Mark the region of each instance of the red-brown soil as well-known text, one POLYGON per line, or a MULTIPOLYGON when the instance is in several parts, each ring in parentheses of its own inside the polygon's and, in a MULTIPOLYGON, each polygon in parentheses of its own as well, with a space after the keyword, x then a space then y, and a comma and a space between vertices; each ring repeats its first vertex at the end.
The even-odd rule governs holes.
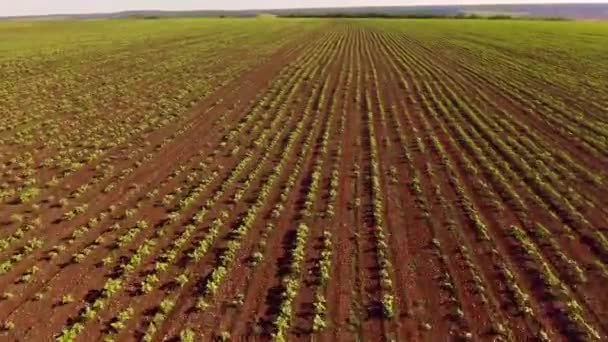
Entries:
MULTIPOLYGON (((0 261, 14 260, 12 268, 0 276, 0 322, 5 322, 0 341, 48 341, 77 324, 83 324, 76 340, 102 340, 109 335, 117 341, 143 340, 153 324, 152 341, 175 341, 190 330, 196 339, 267 340, 272 339, 338 341, 486 340, 525 341, 545 338, 550 341, 607 338, 608 300, 603 288, 608 251, 601 237, 608 240, 605 183, 591 184, 586 173, 605 173, 608 159, 574 137, 566 136, 538 115, 528 115, 527 96, 515 98, 504 90, 509 84, 454 61, 414 39, 344 21, 309 35, 305 41, 289 45, 207 97, 175 123, 141 136, 140 145, 119 145, 82 170, 61 179, 61 185, 43 193, 35 211, 15 203, 0 206, 4 214, 22 213, 25 223, 39 216, 40 224, 0 253, 0 261), (332 243, 328 282, 322 284, 318 265, 323 255, 322 239, 329 231, 332 243), (58 202, 111 166, 112 173, 62 207, 58 202), (309 226, 300 263, 293 252, 299 223, 309 226), (325 298, 324 328, 314 331, 318 294, 325 298), (105 300, 93 319, 83 319, 83 312, 101 297, 105 300), (150 249, 128 273, 123 267, 151 241, 150 249), (286 304, 290 309, 289 325, 281 331, 276 322, 286 304), (198 260, 190 257, 201 241, 211 236, 209 247, 198 260), (121 279, 121 287, 108 297, 103 288, 108 279, 121 279), (226 271, 211 294, 205 291, 220 266, 226 271), (120 328, 112 327, 120 313, 130 308, 132 313, 120 328), (153 273, 159 278, 149 291, 142 291, 142 282, 153 273), (287 301, 287 279, 299 283, 291 301, 287 301), (89 206, 70 221, 64 215, 84 203, 89 206), (159 321, 162 302, 169 300, 173 305, 159 321), (31 251, 25 247, 35 237, 42 246, 31 251), (392 314, 387 314, 386 296, 393 297, 392 314), (524 239, 516 238, 512 225, 524 231, 524 239), (571 270, 579 270, 585 281, 578 280, 571 270), (217 232, 212 231, 214 220, 221 220, 217 232), (179 204, 192 193, 192 203, 179 204), (115 187, 109 192, 100 191, 111 183, 115 187), (242 225, 248 230, 236 236, 242 225)), ((15 233, 21 226, 9 220, 3 223, 2 239, 15 233)))

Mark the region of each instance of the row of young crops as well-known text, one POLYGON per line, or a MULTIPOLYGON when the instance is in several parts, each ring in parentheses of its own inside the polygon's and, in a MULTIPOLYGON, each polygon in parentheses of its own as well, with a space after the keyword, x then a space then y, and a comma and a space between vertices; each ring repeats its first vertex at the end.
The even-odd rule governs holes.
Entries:
MULTIPOLYGON (((148 61, 125 66, 95 57, 91 71, 70 69, 74 77, 100 74, 100 79, 79 81, 92 87, 74 87, 73 100, 88 92, 90 101, 79 113, 36 100, 56 117, 43 120, 15 112, 2 123, 4 188, 1 209, 6 214, 0 238, 0 316, 4 336, 11 340, 139 340, 143 341, 260 338, 281 341, 299 339, 362 340, 458 339, 539 340, 598 340, 606 337, 607 300, 601 286, 608 276, 608 219, 605 208, 605 112, 600 81, 579 97, 564 97, 575 80, 557 75, 550 89, 537 94, 529 89, 547 81, 538 73, 556 69, 552 55, 539 56, 539 65, 529 71, 519 65, 525 57, 508 59, 486 40, 489 30, 472 39, 469 27, 445 23, 459 34, 448 35, 436 21, 374 21, 269 20, 266 33, 258 32, 255 40, 232 20, 225 20, 231 31, 213 38, 214 28, 169 33, 174 50, 160 43, 151 57, 177 64, 171 67, 148 61), (106 119, 94 93, 97 80, 113 90, 124 103, 110 109, 118 114, 106 119), (238 71, 256 62, 241 55, 242 64, 224 62, 226 58, 237 58, 240 44, 249 44, 258 53, 272 58, 251 71, 238 71), (118 80, 143 82, 152 96, 121 94, 112 72, 132 75, 118 80), (183 110, 206 93, 191 88, 180 97, 185 76, 194 87, 220 87, 186 115, 183 110), (224 88, 215 77, 238 80, 224 88), (598 103, 584 107, 596 91, 598 103), (201 56, 217 60, 217 65, 200 61, 201 56), (281 28, 284 41, 272 41, 281 28), (70 172, 62 166, 77 163, 70 172), (208 40, 218 45, 202 48, 208 40)), ((107 56, 131 64, 131 56, 142 56, 150 45, 135 45, 107 56)), ((54 77, 71 77, 61 73, 71 54, 43 58, 54 77)), ((0 61, 13 66, 12 73, 25 72, 15 63, 0 61)))

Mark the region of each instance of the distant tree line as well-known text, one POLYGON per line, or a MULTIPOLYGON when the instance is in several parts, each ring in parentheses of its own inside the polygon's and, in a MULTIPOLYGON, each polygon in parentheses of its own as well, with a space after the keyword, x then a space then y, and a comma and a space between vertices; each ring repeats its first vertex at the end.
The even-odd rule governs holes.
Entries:
POLYGON ((516 16, 505 14, 487 15, 458 13, 460 14, 444 14, 422 13, 416 13, 394 14, 369 12, 371 13, 318 13, 314 14, 308 13, 298 13, 280 14, 279 17, 288 18, 375 18, 398 19, 479 19, 502 20, 537 20, 560 21, 565 21, 570 19, 559 17, 543 17, 521 16, 516 16))

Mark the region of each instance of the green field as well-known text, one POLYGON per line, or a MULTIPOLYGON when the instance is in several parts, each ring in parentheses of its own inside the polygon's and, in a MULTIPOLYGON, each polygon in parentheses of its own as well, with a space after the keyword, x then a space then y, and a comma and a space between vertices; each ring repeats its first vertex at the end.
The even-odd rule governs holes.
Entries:
POLYGON ((75 21, 0 21, 0 341, 267 341, 600 341, 608 338, 608 225, 608 22, 466 19, 291 19, 267 16, 247 19, 130 19, 75 21))

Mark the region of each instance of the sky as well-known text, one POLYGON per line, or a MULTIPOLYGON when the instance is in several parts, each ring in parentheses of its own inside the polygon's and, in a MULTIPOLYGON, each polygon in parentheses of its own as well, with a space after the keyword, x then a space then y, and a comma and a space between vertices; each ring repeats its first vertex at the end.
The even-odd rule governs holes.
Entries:
MULTIPOLYGON (((435 5, 450 5, 493 3, 534 3, 543 2, 543 0, 416 0, 405 1, 385 0, 58 0, 0 0, 0 17, 5 16, 86 13, 113 12, 128 10, 197 10, 208 9, 217 10, 285 8, 330 7, 375 6, 435 5)), ((556 0, 548 1, 544 2, 594 2, 598 3, 607 2, 608 0, 556 0)))

